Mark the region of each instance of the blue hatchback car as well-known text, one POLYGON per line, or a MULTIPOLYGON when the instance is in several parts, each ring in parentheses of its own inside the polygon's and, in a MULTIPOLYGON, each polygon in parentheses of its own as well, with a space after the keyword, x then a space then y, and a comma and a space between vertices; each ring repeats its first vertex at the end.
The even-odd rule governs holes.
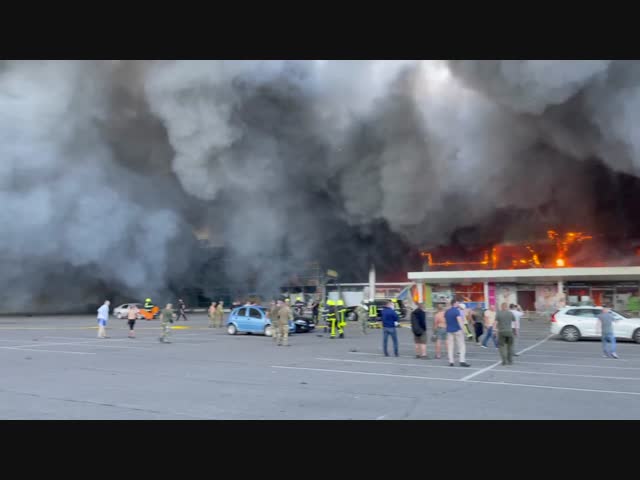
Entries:
MULTIPOLYGON (((253 333, 262 334, 269 336, 273 336, 273 328, 271 324, 271 319, 268 318, 266 308, 259 306, 242 306, 232 310, 227 319, 227 333, 233 335, 240 333, 253 333)), ((295 333, 295 326, 293 322, 289 320, 289 333, 295 333)))

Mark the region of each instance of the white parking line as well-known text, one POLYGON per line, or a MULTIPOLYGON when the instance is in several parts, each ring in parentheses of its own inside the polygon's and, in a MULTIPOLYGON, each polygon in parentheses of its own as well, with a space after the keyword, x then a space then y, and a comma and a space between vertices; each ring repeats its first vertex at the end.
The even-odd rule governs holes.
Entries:
MULTIPOLYGON (((466 376, 461 379, 463 381, 467 381, 474 377, 486 372, 494 368, 502 363, 502 361, 499 361, 485 368, 466 376)), ((537 346, 542 344, 552 337, 551 334, 544 339, 518 352, 519 355, 534 348, 537 346)))
MULTIPOLYGON (((640 370, 640 367, 616 367, 612 366, 590 365, 570 364, 558 363, 534 362, 518 361, 517 364, 532 365, 562 366, 571 367, 594 368, 606 369, 623 370, 640 370)), ((611 362, 615 362, 615 360, 611 360, 611 362)))
POLYGON ((604 379, 623 380, 640 381, 640 376, 639 378, 629 377, 615 377, 598 375, 578 374, 553 373, 545 372, 530 371, 518 370, 514 370, 509 368, 502 370, 495 370, 495 372, 500 373, 518 373, 536 375, 560 376, 571 377, 591 378, 604 379))
MULTIPOLYGON (((369 361, 344 359, 328 358, 317 357, 316 360, 327 361, 350 363, 374 364, 378 364, 394 366, 411 366, 429 368, 441 368, 450 370, 453 368, 449 366, 437 365, 433 365, 426 362, 422 364, 412 364, 389 362, 369 361)), ((477 370, 479 369, 470 368, 470 370, 477 370)))
POLYGON ((450 382, 463 383, 472 383, 494 385, 523 387, 570 391, 594 393, 601 393, 640 396, 640 392, 635 392, 608 390, 589 389, 528 384, 503 382, 474 380, 450 379, 446 378, 405 375, 379 373, 355 371, 350 371, 329 369, 325 369, 302 367, 296 367, 272 365, 271 368, 296 370, 313 371, 333 373, 339 373, 359 375, 390 377, 450 382))

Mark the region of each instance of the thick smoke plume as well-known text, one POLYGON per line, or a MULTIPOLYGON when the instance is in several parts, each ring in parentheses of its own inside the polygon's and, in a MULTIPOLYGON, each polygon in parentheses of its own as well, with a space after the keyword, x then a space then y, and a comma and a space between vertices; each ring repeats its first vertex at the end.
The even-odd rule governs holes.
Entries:
POLYGON ((117 293, 130 298, 169 295, 169 289, 189 281, 191 271, 199 267, 193 231, 207 231, 211 240, 225 247, 231 260, 228 275, 239 281, 255 277, 257 291, 272 294, 290 268, 314 259, 356 280, 363 279, 372 260, 384 271, 401 271, 412 247, 450 241, 473 243, 525 236, 551 226, 574 223, 585 229, 609 229, 627 221, 625 208, 604 215, 602 197, 619 186, 615 172, 637 176, 640 171, 640 61, 592 61, 4 61, 0 66, 0 212, 3 228, 0 238, 2 311, 68 308, 100 302, 103 296, 117 293), (607 167, 597 182, 592 174, 601 164, 607 167))

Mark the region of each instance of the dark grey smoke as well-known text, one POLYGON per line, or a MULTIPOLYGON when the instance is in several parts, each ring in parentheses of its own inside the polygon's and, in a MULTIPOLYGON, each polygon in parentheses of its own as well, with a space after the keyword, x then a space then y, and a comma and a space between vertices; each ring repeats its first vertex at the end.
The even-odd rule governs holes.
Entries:
POLYGON ((405 269, 412 247, 450 241, 453 235, 469 243, 492 236, 515 237, 575 220, 587 228, 599 228, 601 220, 590 164, 601 162, 614 171, 639 174, 640 62, 623 61, 284 61, 8 61, 0 72, 0 207, 1 310, 92 304, 115 292, 127 297, 168 296, 170 287, 186 282, 199 263, 192 231, 208 231, 211 239, 226 248, 233 267, 224 273, 239 281, 255 276, 255 288, 267 294, 275 290, 290 268, 315 259, 356 279, 364 279, 371 259, 389 273, 405 269))

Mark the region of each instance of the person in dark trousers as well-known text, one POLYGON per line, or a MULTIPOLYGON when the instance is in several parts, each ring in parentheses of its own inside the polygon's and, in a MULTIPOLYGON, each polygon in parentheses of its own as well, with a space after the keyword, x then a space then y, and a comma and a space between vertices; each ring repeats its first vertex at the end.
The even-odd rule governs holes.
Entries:
POLYGON ((384 309, 382 313, 383 337, 383 347, 384 355, 388 357, 389 356, 387 348, 388 343, 388 339, 391 335, 394 347, 394 356, 399 357, 397 332, 396 328, 399 324, 399 318, 395 310, 391 301, 389 301, 384 309))
POLYGON ((185 321, 188 321, 188 319, 185 312, 186 312, 186 306, 183 300, 181 299, 182 298, 178 299, 178 315, 176 321, 180 321, 180 318, 184 318, 185 321))
POLYGON ((418 303, 417 308, 411 313, 411 327, 414 335, 414 339, 416 354, 416 358, 421 358, 428 359, 426 342, 427 338, 427 334, 426 315, 422 303, 418 303))
POLYGON ((496 324, 499 350, 502 360, 502 365, 509 365, 513 364, 514 332, 513 332, 512 322, 516 321, 514 314, 508 309, 508 303, 502 303, 500 309, 496 314, 496 324))
POLYGON ((613 325, 615 319, 607 306, 603 306, 602 312, 598 316, 598 321, 596 325, 596 333, 601 333, 602 345, 604 357, 610 357, 615 359, 619 358, 616 352, 616 343, 613 325))
POLYGON ((312 314, 313 320, 316 325, 318 324, 319 308, 319 303, 317 299, 314 299, 313 303, 312 304, 312 314))
POLYGON ((480 337, 484 334, 483 321, 483 312, 479 307, 473 310, 471 315, 474 326, 474 330, 476 342, 476 345, 480 345, 480 337))

